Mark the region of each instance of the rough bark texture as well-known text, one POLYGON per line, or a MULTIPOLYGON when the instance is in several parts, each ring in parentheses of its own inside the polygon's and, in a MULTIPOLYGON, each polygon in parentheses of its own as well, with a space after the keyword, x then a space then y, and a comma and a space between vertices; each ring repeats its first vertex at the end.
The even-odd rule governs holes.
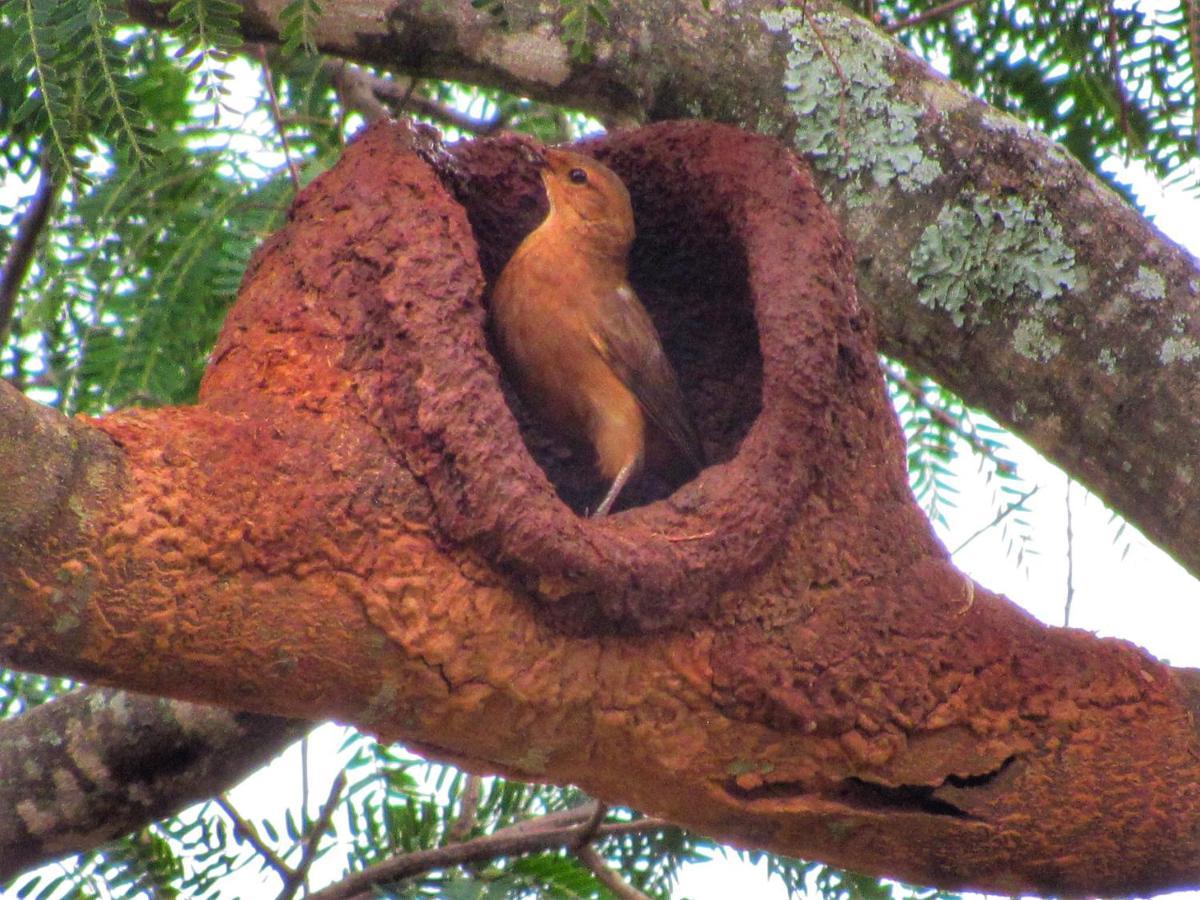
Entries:
MULTIPOLYGON (((1017 432, 1121 512, 1194 574, 1200 576, 1200 482, 1194 462, 1200 452, 1200 267, 1055 143, 965 93, 838 3, 816 0, 782 9, 775 0, 703 4, 682 0, 641 0, 612 9, 608 28, 593 27, 593 58, 575 59, 539 0, 505 0, 506 25, 469 1, 377 0, 333 9, 316 24, 316 38, 324 52, 422 76, 464 80, 583 108, 623 122, 701 116, 780 137, 815 161, 818 181, 856 249, 861 296, 877 315, 882 350, 928 373, 1017 432)), ((282 0, 246 4, 243 28, 252 39, 276 40, 282 0)), ((164 25, 164 7, 131 0, 126 6, 141 20, 164 25)))
POLYGON ((101 689, 84 689, 43 705, 0 724, 0 818, 0 884, 36 863, 94 847, 210 796, 257 769, 311 727, 307 723, 101 689))
MULTIPOLYGON (((521 234, 496 225, 535 217, 520 146, 509 140, 420 161, 404 128, 375 127, 299 197, 290 223, 257 254, 216 350, 196 408, 123 412, 93 423, 28 430, 49 460, 74 440, 92 448, 62 472, 97 471, 53 526, 18 512, 7 515, 0 580, 0 651, 10 663, 173 696, 290 716, 345 720, 479 770, 579 784, 599 797, 665 816, 718 838, 920 882, 1005 892, 1142 893, 1200 882, 1200 762, 1194 680, 1125 643, 1044 626, 953 570, 906 487, 902 442, 873 357, 872 330, 848 287, 845 255, 798 162, 769 141, 713 125, 665 126, 588 145, 630 181, 641 226, 635 276, 663 326, 720 463, 668 499, 591 523, 555 499, 551 480, 587 463, 563 458, 544 475, 525 454, 484 343, 485 279, 521 234), (697 596, 659 596, 632 580, 644 560, 651 585, 668 557, 696 567, 697 596), (726 191, 730 158, 764 190, 726 191), (760 556, 751 571, 724 554, 725 540, 760 556), (761 415, 743 401, 761 359, 761 415), (803 371, 785 355, 798 327, 803 371), (782 514, 755 506, 774 486, 782 514), (549 584, 530 579, 544 564, 549 584)), ((0 390, 0 402, 22 413, 19 398, 0 390)))

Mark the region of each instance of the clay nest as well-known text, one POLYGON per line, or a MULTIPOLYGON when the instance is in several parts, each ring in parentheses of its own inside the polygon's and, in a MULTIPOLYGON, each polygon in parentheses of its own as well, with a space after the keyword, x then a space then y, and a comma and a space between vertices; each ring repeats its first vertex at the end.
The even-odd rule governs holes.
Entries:
MULTIPOLYGON (((545 199, 527 141, 511 136, 427 150, 425 155, 468 218, 478 256, 451 240, 406 247, 408 269, 431 253, 457 254, 455 265, 429 260, 429 275, 381 290, 374 328, 391 333, 373 366, 396 370, 371 393, 385 407, 380 423, 431 492, 440 528, 455 540, 471 543, 515 575, 543 604, 544 614, 573 629, 650 628, 674 625, 708 607, 723 590, 744 585, 780 548, 820 469, 837 466, 838 412, 878 370, 865 312, 856 303, 849 251, 803 164, 774 141, 726 126, 688 122, 662 124, 579 143, 575 149, 601 159, 624 179, 633 197, 638 235, 632 254, 631 280, 655 321, 695 417, 710 465, 686 485, 645 477, 625 493, 616 513, 600 520, 581 515, 603 492, 587 450, 565 446, 526 414, 498 371, 485 326, 488 289, 519 242, 545 215, 545 199)), ((375 127, 346 154, 376 155, 399 144, 396 126, 375 127)), ((439 214, 442 198, 429 197, 421 209, 422 227, 439 214)))

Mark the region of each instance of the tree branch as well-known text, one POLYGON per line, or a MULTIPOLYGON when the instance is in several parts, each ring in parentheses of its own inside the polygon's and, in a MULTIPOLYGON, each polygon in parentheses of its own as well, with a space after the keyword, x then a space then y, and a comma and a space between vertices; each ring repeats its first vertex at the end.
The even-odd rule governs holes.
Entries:
POLYGON ((884 30, 893 34, 906 29, 924 24, 930 21, 949 16, 960 9, 976 4, 979 0, 949 0, 949 1, 898 21, 881 25, 884 30))
POLYGON ((1003 459, 996 455, 994 449, 983 441, 978 434, 963 427, 962 423, 943 409, 930 402, 921 387, 903 374, 890 367, 884 366, 885 374, 911 398, 914 403, 928 412, 933 419, 957 436, 971 447, 972 451, 992 462, 1000 474, 1012 475, 1016 473, 1016 467, 1011 461, 1003 459))
POLYGON ((225 795, 218 795, 213 800, 233 823, 235 836, 245 840, 279 876, 286 886, 294 874, 293 870, 260 836, 256 827, 241 815, 225 795))
POLYGON ((90 688, 76 691, 0 723, 0 809, 8 810, 0 819, 0 884, 29 868, 69 854, 86 851, 174 813, 243 779, 304 733, 310 723, 251 714, 111 690, 90 688))
MULTIPOLYGON (((339 164, 313 184, 250 268, 193 408, 128 411, 93 421, 46 420, 0 383, 0 419, 21 426, 0 448, 0 475, 16 472, 15 504, 0 507, 0 652, 39 668, 308 718, 338 717, 481 771, 576 784, 596 796, 646 809, 722 838, 920 881, 1065 893, 1144 893, 1196 879, 1200 805, 1177 785, 1200 779, 1195 680, 1126 644, 1045 626, 955 572, 906 487, 902 443, 880 381, 871 324, 850 288, 849 254, 801 163, 774 142, 727 127, 691 121, 590 143, 628 182, 639 208, 640 249, 664 283, 656 307, 701 333, 683 370, 711 388, 700 411, 728 410, 727 426, 708 435, 730 454, 674 496, 596 523, 570 514, 530 457, 502 395, 482 327, 485 281, 538 210, 536 177, 518 140, 475 141, 417 159, 404 129, 381 122, 350 146, 339 164), (718 519, 717 535, 672 543, 663 536, 700 533, 718 519)), ((878 279, 927 195, 912 191, 886 258, 867 257, 863 268, 878 279)), ((995 322, 978 320, 969 344, 997 339, 995 322)), ((985 249, 1009 234, 986 216, 985 249)), ((840 28, 821 23, 832 52, 842 52, 840 28)), ((1045 364, 1061 392, 1073 372, 1045 364)))
POLYGON ((447 840, 452 843, 457 843, 465 841, 478 824, 477 817, 482 790, 482 777, 467 773, 464 786, 460 795, 460 812, 447 830, 447 840))
POLYGON ((20 290, 32 262, 38 239, 49 220, 54 201, 60 188, 60 183, 54 176, 47 159, 43 156, 39 165, 39 180, 36 190, 19 222, 14 240, 11 244, 0 275, 0 349, 7 345, 10 328, 20 290))
POLYGON ((292 157, 275 88, 266 46, 261 43, 254 45, 254 53, 260 64, 264 86, 268 95, 270 108, 275 129, 280 141, 280 145, 293 186, 294 192, 299 192, 301 185, 299 173, 295 162, 292 157))
POLYGON ((648 895, 634 888, 625 881, 610 867, 599 853, 590 845, 575 847, 574 852, 577 857, 597 878, 610 891, 621 900, 650 900, 648 895))
POLYGON ((1036 485, 1007 505, 1004 509, 998 512, 992 520, 974 532, 957 546, 952 552, 958 554, 976 539, 997 525, 1015 511, 1023 508, 1025 502, 1038 492, 1040 485, 1036 485))
POLYGON ((279 900, 291 900, 305 883, 310 869, 316 858, 320 840, 329 830, 331 821, 347 782, 345 772, 342 771, 335 777, 326 800, 317 818, 308 831, 305 837, 301 861, 296 868, 285 880, 284 888, 279 896, 279 900))
MULTIPOLYGON (((387 885, 431 871, 464 864, 551 850, 569 848, 577 836, 580 824, 585 824, 593 809, 590 804, 579 814, 572 816, 543 817, 504 828, 490 835, 453 845, 401 855, 354 874, 334 885, 310 895, 311 900, 344 900, 348 898, 369 897, 376 886, 387 885), (565 820, 568 824, 556 824, 565 820)), ((672 827, 671 823, 656 818, 645 818, 632 821, 599 826, 596 830, 596 837, 644 833, 672 827)))
POLYGON ((368 121, 391 116, 383 101, 390 101, 399 109, 410 107, 417 114, 465 132, 478 135, 491 134, 503 128, 506 121, 502 115, 489 120, 482 120, 415 94, 415 78, 394 79, 379 77, 359 67, 344 62, 330 61, 325 64, 326 71, 345 94, 347 105, 358 109, 368 121))

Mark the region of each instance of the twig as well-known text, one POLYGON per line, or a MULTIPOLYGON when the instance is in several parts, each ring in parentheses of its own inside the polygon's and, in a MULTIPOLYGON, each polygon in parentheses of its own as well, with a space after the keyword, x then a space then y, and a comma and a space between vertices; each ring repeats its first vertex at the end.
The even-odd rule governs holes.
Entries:
POLYGON ((1073 526, 1071 496, 1072 481, 1069 477, 1067 481, 1065 502, 1066 512, 1067 571, 1066 582, 1066 596, 1064 608, 1064 627, 1070 627, 1070 616, 1074 593, 1073 578, 1073 526))
POLYGON ((911 16, 899 21, 884 25, 883 30, 889 33, 894 33, 939 18, 949 15, 964 7, 978 2, 978 0, 950 0, 950 1, 911 16))
POLYGON ((368 123, 391 118, 389 110, 377 97, 372 84, 372 76, 364 70, 343 61, 338 62, 328 61, 324 66, 332 81, 344 108, 357 110, 368 123))
POLYGON ((849 83, 835 55, 831 53, 822 33, 816 22, 809 14, 807 0, 800 7, 803 19, 813 32, 823 53, 833 68, 840 82, 839 101, 839 137, 845 160, 849 160, 850 150, 847 123, 846 99, 849 89, 849 83))
POLYGON ((264 82, 268 93, 273 120, 280 139, 281 146, 294 188, 298 192, 301 186, 299 173, 291 155, 283 123, 283 119, 274 85, 266 48, 264 44, 258 44, 256 50, 262 69, 264 82))
POLYGON ((253 824, 242 817, 224 794, 220 794, 213 799, 233 822, 236 835, 242 836, 267 862, 279 874, 285 885, 295 872, 262 840, 253 824))
POLYGON ((1131 148, 1141 144, 1130 125, 1129 116, 1130 101, 1126 87, 1120 73, 1117 19, 1117 13, 1112 0, 1106 6, 1108 63, 1112 79, 1116 90, 1119 114, 1118 119, 1118 126, 1131 148))
POLYGON ((489 120, 479 119, 415 94, 416 81, 412 79, 394 80, 376 76, 358 67, 333 61, 325 63, 326 68, 338 89, 344 96, 344 103, 358 110, 368 121, 391 116, 383 101, 392 102, 400 111, 410 104, 414 113, 469 133, 485 136, 502 129, 508 121, 503 115, 489 120))
POLYGON ((591 804, 592 808, 590 816, 578 830, 571 847, 576 850, 589 844, 593 839, 597 830, 603 822, 608 812, 608 806, 601 801, 597 800, 591 804))
POLYGON ((301 859, 290 877, 286 879, 278 900, 290 900, 305 883, 310 869, 315 859, 321 838, 328 832, 331 819, 346 785, 346 776, 344 770, 335 778, 326 801, 316 820, 309 829, 305 837, 301 859))
POLYGON ((638 890, 624 880, 610 867, 596 850, 590 845, 584 845, 575 849, 575 855, 597 878, 609 891, 622 900, 649 900, 649 895, 638 890))
MULTIPOLYGON (((472 862, 569 847, 578 834, 578 827, 592 812, 589 806, 553 815, 559 821, 567 819, 571 824, 552 827, 539 826, 536 820, 527 821, 463 843, 401 855, 349 876, 342 881, 310 896, 310 900, 343 900, 376 896, 374 886, 388 884, 426 872, 472 862)), ((658 818, 643 818, 629 822, 620 822, 602 825, 596 829, 596 837, 638 833, 671 827, 671 823, 658 818)))
POLYGON ((998 524, 1009 515, 1019 508, 1039 490, 1039 484, 1034 487, 1014 501, 996 515, 993 520, 976 531, 951 552, 956 555, 978 537, 998 524))
POLYGON ((908 378, 889 367, 885 367, 886 374, 891 379, 937 422, 968 443, 973 451, 990 460, 1001 475, 1011 475, 1017 472, 1015 464, 1001 458, 976 434, 963 428, 958 420, 944 410, 934 405, 925 397, 922 388, 908 378))
POLYGON ((460 843, 467 839, 478 823, 477 814, 481 797, 482 783, 482 777, 475 775, 467 775, 460 798, 460 813, 447 830, 447 841, 453 843, 460 843))
POLYGON ((34 194, 21 220, 0 274, 0 348, 6 346, 19 292, 31 265, 38 239, 48 221, 60 184, 54 177, 47 158, 44 154, 39 162, 40 178, 34 194))

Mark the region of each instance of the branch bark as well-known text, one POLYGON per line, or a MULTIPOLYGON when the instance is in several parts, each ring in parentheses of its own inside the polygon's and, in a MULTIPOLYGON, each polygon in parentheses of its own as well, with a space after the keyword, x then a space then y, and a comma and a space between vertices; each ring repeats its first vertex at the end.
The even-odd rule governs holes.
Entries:
POLYGON ((50 702, 0 724, 0 807, 8 812, 0 818, 0 884, 37 863, 93 848, 208 797, 250 774, 306 731, 307 723, 101 689, 84 689, 50 702))
POLYGON ((15 427, 0 448, 0 484, 14 485, 13 503, 0 506, 0 653, 16 665, 282 715, 353 722, 474 770, 578 784, 596 797, 636 807, 726 840, 942 886, 1097 894, 1150 892, 1200 881, 1200 748, 1196 675, 1164 666, 1133 646, 1043 625, 953 571, 906 488, 901 437, 884 395, 867 322, 847 282, 845 252, 798 162, 770 141, 694 122, 589 144, 630 182, 642 230, 634 277, 645 279, 656 313, 677 313, 663 339, 697 330, 692 353, 725 351, 749 303, 759 330, 759 376, 752 342, 727 357, 681 356, 681 371, 723 461, 669 499, 596 522, 575 518, 529 458, 502 399, 482 330, 484 280, 521 236, 494 223, 536 220, 536 176, 516 141, 479 142, 421 163, 403 126, 375 126, 297 200, 290 223, 257 254, 193 408, 126 411, 95 422, 64 421, 0 385, 0 420, 15 427), (763 529, 758 511, 727 520, 752 493, 786 484, 769 496, 797 512, 774 519, 778 539, 755 570, 702 605, 688 597, 650 632, 644 596, 609 607, 607 593, 569 599, 586 577, 568 571, 539 581, 503 562, 497 521, 563 533, 608 569, 641 575, 640 554, 674 554, 696 584, 716 552, 701 522, 726 543, 763 529), (777 341, 815 309, 832 324, 786 352, 777 341), (767 452, 754 490, 734 491, 749 453, 767 452), (762 382, 761 414, 736 392, 762 382), (721 410, 755 417, 748 434, 721 410), (795 413, 778 421, 780 393, 795 413))

